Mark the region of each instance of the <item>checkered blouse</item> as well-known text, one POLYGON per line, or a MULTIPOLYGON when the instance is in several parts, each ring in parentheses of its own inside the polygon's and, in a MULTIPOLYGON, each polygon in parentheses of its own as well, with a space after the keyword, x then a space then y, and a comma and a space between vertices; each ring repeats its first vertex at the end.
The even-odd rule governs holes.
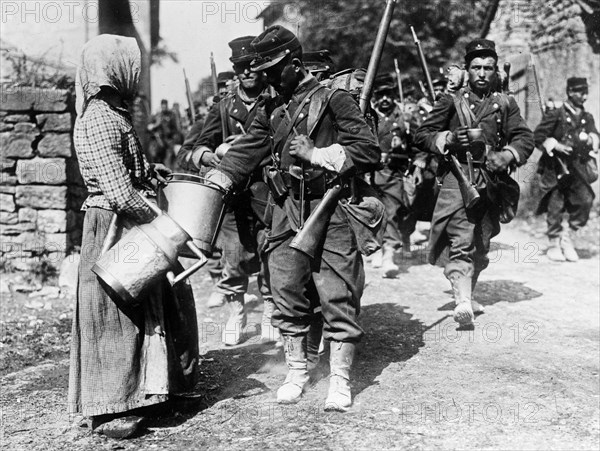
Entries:
POLYGON ((74 142, 82 176, 85 182, 89 195, 83 205, 82 211, 92 207, 97 207, 122 213, 145 222, 154 216, 149 208, 140 198, 138 193, 148 196, 154 196, 154 189, 151 183, 150 166, 142 152, 141 145, 133 127, 130 116, 125 109, 113 107, 101 99, 93 98, 89 103, 83 115, 78 118, 75 125, 74 142))

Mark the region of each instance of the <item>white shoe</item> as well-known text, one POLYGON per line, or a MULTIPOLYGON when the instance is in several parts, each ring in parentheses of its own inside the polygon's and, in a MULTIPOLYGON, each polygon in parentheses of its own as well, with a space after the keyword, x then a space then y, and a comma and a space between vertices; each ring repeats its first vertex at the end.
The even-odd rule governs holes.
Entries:
POLYGON ((474 323, 474 315, 472 307, 471 302, 464 301, 457 304, 454 309, 454 313, 453 318, 457 322, 462 326, 472 326, 474 323))
POLYGON ((227 297, 226 295, 215 290, 213 290, 210 295, 207 302, 207 307, 210 308, 217 308, 222 306, 226 304, 227 297))
POLYGON ((560 240, 560 247, 564 256, 567 261, 571 262, 575 262, 579 260, 579 257, 575 249, 569 232, 564 234, 560 240))
POLYGON ((371 266, 374 268, 380 268, 382 265, 383 253, 381 249, 380 249, 371 255, 371 266))
POLYGON ((244 329, 247 322, 247 316, 244 307, 243 294, 236 294, 228 296, 227 303, 229 307, 230 315, 222 332, 222 342, 227 346, 235 346, 239 344, 243 341, 244 329))

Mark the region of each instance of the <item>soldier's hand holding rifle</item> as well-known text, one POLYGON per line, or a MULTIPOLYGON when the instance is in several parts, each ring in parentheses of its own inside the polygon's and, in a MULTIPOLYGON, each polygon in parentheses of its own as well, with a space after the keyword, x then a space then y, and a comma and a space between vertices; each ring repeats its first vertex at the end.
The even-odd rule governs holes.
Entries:
POLYGON ((297 135, 292 139, 290 147, 290 155, 310 164, 311 160, 314 148, 314 144, 313 140, 308 137, 304 135, 297 135))

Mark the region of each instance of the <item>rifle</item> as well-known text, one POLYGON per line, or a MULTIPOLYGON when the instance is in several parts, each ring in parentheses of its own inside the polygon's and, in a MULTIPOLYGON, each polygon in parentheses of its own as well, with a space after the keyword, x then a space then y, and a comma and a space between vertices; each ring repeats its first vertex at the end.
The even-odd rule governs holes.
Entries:
POLYGON ((185 68, 183 68, 183 73, 185 82, 186 94, 187 99, 190 113, 190 118, 192 125, 195 121, 195 111, 193 101, 193 99, 190 87, 189 81, 186 74, 185 68))
MULTIPOLYGON (((313 259, 319 246, 323 239, 329 219, 337 206, 342 194, 342 186, 339 182, 328 189, 321 201, 309 216, 290 244, 291 247, 305 253, 313 259)), ((367 111, 371 97, 376 73, 380 62, 384 44, 387 37, 396 0, 386 0, 386 5, 377 34, 359 100, 360 109, 364 116, 367 111)))
POLYGON ((359 99, 360 109, 363 114, 365 114, 368 108, 373 89, 375 77, 379 66, 383 50, 389 29, 395 5, 397 0, 386 0, 386 5, 383 16, 380 23, 373 50, 371 55, 364 82, 359 99))
POLYGON ((412 33, 414 42, 416 46, 419 59, 424 75, 426 79, 427 85, 432 102, 435 102, 435 92, 433 86, 432 80, 428 69, 425 57, 419 40, 413 27, 410 27, 412 33))
MULTIPOLYGON (((557 179, 560 180, 564 176, 570 174, 567 163, 558 155, 551 151, 547 154, 553 159, 556 172, 557 172, 557 179)), ((535 60, 533 55, 530 55, 532 70, 533 75, 536 89, 538 96, 538 104, 543 118, 544 115, 544 103, 540 84, 536 68, 535 60)))
POLYGON ((402 85, 401 76, 398 62, 397 58, 394 59, 395 71, 396 75, 398 84, 399 94, 399 98, 402 105, 404 105, 404 97, 402 85))
POLYGON ((340 184, 337 184, 328 189, 320 203, 310 215, 306 221, 302 229, 300 229, 289 245, 292 248, 302 251, 311 258, 315 256, 317 249, 323 238, 330 218, 338 204, 339 198, 341 196, 342 188, 340 184))
POLYGON ((213 88, 214 96, 218 96, 218 87, 217 76, 216 65, 215 65, 213 52, 211 52, 210 56, 211 76, 212 86, 213 88))
POLYGON ((502 92, 512 95, 512 93, 509 86, 510 80, 511 63, 509 62, 505 62, 503 66, 503 69, 506 75, 506 77, 502 84, 502 92))

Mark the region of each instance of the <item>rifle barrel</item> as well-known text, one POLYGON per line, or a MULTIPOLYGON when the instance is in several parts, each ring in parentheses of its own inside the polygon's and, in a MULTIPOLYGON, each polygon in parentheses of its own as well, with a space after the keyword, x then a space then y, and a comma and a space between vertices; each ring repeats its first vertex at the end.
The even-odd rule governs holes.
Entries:
POLYGON ((379 65, 392 17, 395 5, 397 0, 386 0, 386 5, 383 16, 380 23, 373 50, 370 59, 360 97, 360 108, 362 113, 365 114, 368 108, 373 88, 375 78, 379 65))
POLYGON ((416 46, 419 59, 424 75, 426 79, 427 87, 429 91, 432 101, 435 101, 435 92, 429 70, 427 64, 425 56, 421 46, 420 40, 419 40, 413 27, 410 27, 412 33, 414 42, 416 46))
POLYGON ((183 68, 183 72, 185 84, 187 101, 188 101, 188 105, 190 113, 190 120, 192 124, 195 122, 195 112, 192 93, 191 92, 189 81, 186 74, 185 68, 183 68))
POLYGON ((394 61, 395 69, 397 80, 399 92, 399 98, 401 103, 404 104, 404 97, 401 78, 401 75, 397 58, 395 58, 394 61))
POLYGON ((216 65, 215 65, 213 52, 211 52, 210 57, 211 73, 211 77, 214 95, 218 95, 218 87, 217 76, 216 65))
POLYGON ((534 78, 536 90, 538 95, 538 102, 541 113, 544 114, 544 101, 541 86, 537 72, 535 61, 533 55, 531 55, 531 62, 532 70, 534 78))

